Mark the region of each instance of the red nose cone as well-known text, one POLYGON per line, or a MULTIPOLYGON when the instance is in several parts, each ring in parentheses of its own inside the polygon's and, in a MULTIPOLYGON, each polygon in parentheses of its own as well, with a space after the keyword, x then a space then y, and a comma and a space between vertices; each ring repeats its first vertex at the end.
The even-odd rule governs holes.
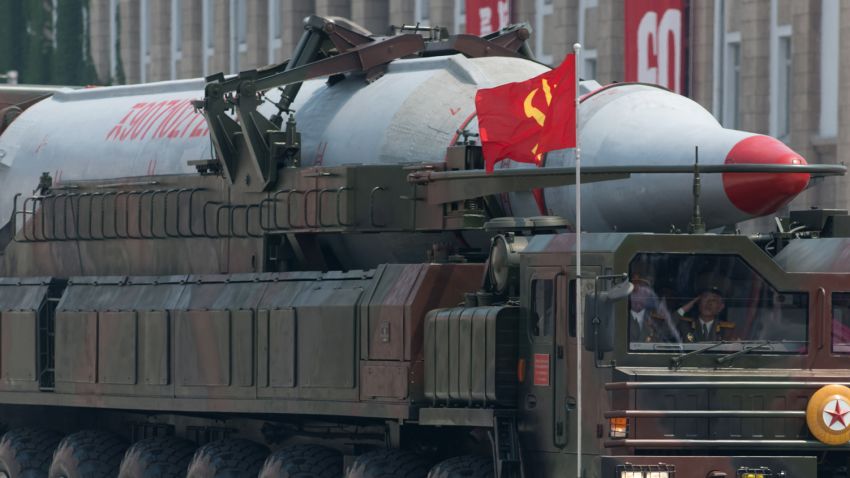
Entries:
MULTIPOLYGON (((810 177, 808 173, 722 173, 724 190, 731 202, 740 210, 755 216, 770 214, 789 202, 807 186, 810 177)), ((758 135, 746 138, 737 143, 730 151, 725 160, 725 164, 773 164, 804 165, 808 163, 803 158, 780 141, 768 136, 758 135)))

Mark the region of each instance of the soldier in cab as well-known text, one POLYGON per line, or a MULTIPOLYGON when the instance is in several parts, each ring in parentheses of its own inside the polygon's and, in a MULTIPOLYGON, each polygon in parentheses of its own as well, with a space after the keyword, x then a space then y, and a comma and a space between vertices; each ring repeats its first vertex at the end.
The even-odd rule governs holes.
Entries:
POLYGON ((664 317, 658 311, 658 298, 653 288, 650 279, 642 275, 632 274, 631 281, 634 288, 632 293, 629 297, 630 306, 629 321, 629 334, 630 342, 649 342, 664 341, 663 334, 664 317))
POLYGON ((676 311, 679 319, 679 331, 683 341, 688 343, 733 340, 735 323, 721 319, 721 314, 725 308, 725 301, 722 293, 718 287, 711 287, 702 291, 694 298, 676 311))

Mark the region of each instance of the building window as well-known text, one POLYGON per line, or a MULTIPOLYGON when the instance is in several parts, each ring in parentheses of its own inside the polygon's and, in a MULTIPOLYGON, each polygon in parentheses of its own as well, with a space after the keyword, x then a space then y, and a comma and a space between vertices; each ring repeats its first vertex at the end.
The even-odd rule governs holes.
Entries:
POLYGON ((726 29, 725 20, 725 6, 722 0, 714 1, 713 23, 713 50, 712 67, 713 71, 712 80, 712 113, 718 120, 723 121, 723 91, 725 76, 723 75, 725 47, 725 33, 726 29))
POLYGON ((785 141, 789 140, 790 126, 791 65, 792 53, 792 28, 790 24, 779 25, 779 0, 770 0, 770 73, 769 96, 770 109, 768 134, 785 141))
POLYGON ((414 5, 414 17, 415 23, 421 26, 426 27, 430 26, 430 0, 415 0, 414 5))
POLYGON ((170 75, 172 80, 178 78, 178 63, 182 58, 182 3, 178 0, 171 0, 171 68, 170 75))
POLYGON ((840 59, 839 54, 839 46, 840 28, 839 24, 840 10, 840 0, 823 0, 822 5, 821 34, 821 57, 820 66, 821 72, 820 115, 819 136, 824 137, 836 137, 838 132, 839 72, 840 59))
MULTIPOLYGON (((89 8, 87 3, 84 3, 82 7, 82 44, 82 58, 88 58, 89 54, 88 48, 89 44, 89 8)), ((57 13, 57 22, 58 20, 58 3, 57 6, 57 10, 53 10, 57 13)), ((56 30, 54 30, 54 39, 56 39, 56 30)))
POLYGON ((724 87, 722 113, 721 117, 724 127, 732 129, 737 129, 740 125, 740 100, 739 102, 741 77, 740 66, 740 32, 727 33, 726 38, 727 39, 724 57, 724 87))
POLYGON ((454 15, 455 21, 454 32, 457 34, 461 34, 466 33, 466 0, 454 0, 454 15))
POLYGON ((268 43, 268 64, 278 63, 277 53, 282 46, 281 15, 281 0, 269 0, 268 5, 268 30, 269 34, 268 43))
POLYGON ((53 49, 57 49, 58 33, 57 35, 58 25, 58 0, 52 0, 51 11, 51 29, 50 33, 51 35, 51 40, 53 49))
POLYGON ((118 30, 120 20, 118 17, 118 0, 110 0, 109 7, 110 28, 109 29, 110 51, 110 83, 114 83, 118 76, 117 67, 118 69, 118 56, 120 53, 117 48, 119 43, 118 38, 119 33, 118 30))
POLYGON ((245 0, 230 0, 230 21, 229 25, 230 29, 230 69, 232 73, 237 73, 240 69, 240 53, 247 51, 247 6, 245 0))
POLYGON ((596 79, 597 73, 597 53, 595 49, 583 52, 583 61, 580 75, 580 79, 585 80, 591 80, 596 79))
POLYGON ((551 45, 546 41, 546 26, 547 20, 553 15, 553 7, 552 0, 535 0, 535 16, 534 27, 535 49, 536 60, 546 64, 552 64, 553 58, 551 51, 551 45))
POLYGON ((149 27, 150 29, 150 0, 141 0, 140 5, 140 82, 144 83, 148 81, 148 69, 151 61, 150 36, 149 27))
POLYGON ((791 36, 783 36, 778 39, 777 74, 777 86, 776 103, 776 132, 775 136, 786 141, 790 132, 790 117, 792 61, 791 54, 791 36))
POLYGON ((237 0, 237 32, 238 48, 239 52, 243 52, 247 51, 247 6, 245 0, 237 0))
MULTIPOLYGON (((598 0, 579 0, 579 15, 578 34, 579 42, 583 45, 588 45, 588 40, 587 35, 588 29, 587 27, 588 11, 598 7, 598 0)), ((582 53, 583 58, 580 69, 580 78, 587 80, 595 79, 597 75, 597 49, 586 49, 582 53)))
POLYGON ((215 37, 214 33, 215 17, 214 5, 213 0, 203 0, 202 7, 202 33, 203 55, 203 75, 210 75, 210 63, 215 51, 215 37))

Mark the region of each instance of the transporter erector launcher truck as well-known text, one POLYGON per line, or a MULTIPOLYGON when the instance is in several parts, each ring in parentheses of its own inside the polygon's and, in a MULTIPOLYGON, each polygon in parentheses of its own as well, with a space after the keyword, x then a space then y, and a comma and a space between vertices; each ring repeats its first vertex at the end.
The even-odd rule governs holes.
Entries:
POLYGON ((576 234, 567 220, 575 217, 573 150, 551 151, 541 166, 502 161, 491 175, 484 172, 473 100, 478 89, 531 78, 548 70, 528 57, 528 29, 517 25, 483 38, 412 27, 379 38, 343 20, 308 17, 303 38, 290 61, 230 77, 85 89, 0 88, 0 413, 0 476, 101 477, 563 477, 833 477, 847 472, 849 431, 850 267, 846 255, 850 225, 846 210, 813 210, 791 213, 778 230, 752 237, 699 233, 777 211, 819 176, 843 174, 843 166, 812 165, 774 138, 723 128, 697 103, 653 85, 580 83, 579 126, 583 156, 583 213, 581 287, 577 296, 576 234))

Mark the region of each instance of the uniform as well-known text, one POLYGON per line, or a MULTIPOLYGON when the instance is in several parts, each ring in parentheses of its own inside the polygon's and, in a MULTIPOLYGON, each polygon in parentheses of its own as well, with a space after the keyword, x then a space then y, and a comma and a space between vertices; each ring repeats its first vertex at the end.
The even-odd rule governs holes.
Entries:
POLYGON ((630 310, 629 331, 629 338, 630 342, 666 342, 668 334, 664 316, 653 310, 646 310, 645 308, 642 323, 639 323, 635 316, 635 312, 630 310))
POLYGON ((734 332, 735 324, 732 322, 715 319, 707 331, 705 324, 701 320, 688 317, 680 316, 678 328, 683 342, 688 343, 734 340, 734 332))

